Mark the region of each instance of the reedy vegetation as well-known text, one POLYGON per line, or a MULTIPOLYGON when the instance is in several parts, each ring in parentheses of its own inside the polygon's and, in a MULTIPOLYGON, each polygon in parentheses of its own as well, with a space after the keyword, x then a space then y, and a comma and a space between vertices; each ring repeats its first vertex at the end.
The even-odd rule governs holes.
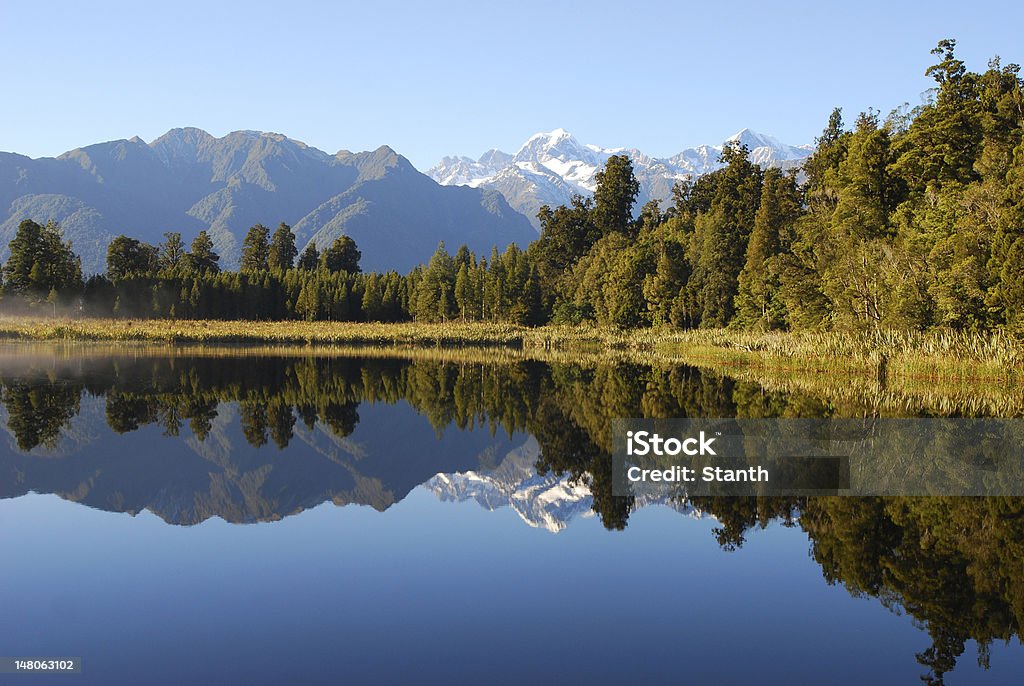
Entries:
POLYGON ((291 355, 395 357, 464 363, 502 363, 533 360, 562 364, 639 364, 666 367, 689 365, 755 383, 771 390, 812 394, 838 406, 854 406, 882 412, 927 411, 945 414, 1024 416, 1024 398, 1019 391, 1024 365, 1024 342, 1004 334, 869 331, 852 334, 825 332, 798 333, 714 330, 673 331, 652 329, 624 330, 586 326, 529 327, 482 323, 400 324, 320 322, 257 322, 82 319, 57 321, 50 320, 0 319, 0 339, 16 341, 18 350, 32 354, 32 342, 38 340, 46 357, 56 349, 70 356, 86 356, 123 346, 143 352, 156 343, 167 354, 291 355))

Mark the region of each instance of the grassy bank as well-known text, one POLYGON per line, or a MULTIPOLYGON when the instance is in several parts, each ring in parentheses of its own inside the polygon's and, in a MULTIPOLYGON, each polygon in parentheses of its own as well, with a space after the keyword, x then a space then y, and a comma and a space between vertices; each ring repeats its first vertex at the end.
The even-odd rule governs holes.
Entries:
POLYGON ((782 333, 741 332, 724 330, 673 331, 638 330, 626 331, 588 327, 525 327, 486 323, 396 324, 321 322, 249 322, 225 321, 0 319, 0 339, 11 341, 87 341, 251 345, 356 346, 366 348, 512 349, 525 357, 563 360, 598 357, 667 363, 675 362, 720 369, 739 368, 749 371, 762 370, 776 375, 820 376, 858 376, 884 385, 888 380, 992 382, 1016 384, 1024 381, 1024 341, 1002 334, 965 334, 948 332, 782 333))
POLYGON ((66 320, 9 318, 0 320, 0 340, 120 341, 217 344, 269 344, 390 346, 491 347, 522 347, 524 328, 504 325, 460 324, 396 324, 292 321, 278 322, 163 320, 83 319, 66 320))

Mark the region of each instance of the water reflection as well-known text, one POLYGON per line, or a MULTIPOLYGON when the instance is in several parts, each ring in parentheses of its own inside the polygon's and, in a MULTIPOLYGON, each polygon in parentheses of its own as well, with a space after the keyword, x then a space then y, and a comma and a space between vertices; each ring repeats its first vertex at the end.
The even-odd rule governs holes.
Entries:
MULTIPOLYGON (((423 483, 443 500, 473 500, 488 508, 512 506, 527 523, 557 532, 574 517, 594 513, 608 529, 624 530, 636 508, 649 504, 611 495, 611 417, 824 417, 865 411, 807 394, 768 391, 754 383, 680 366, 548 364, 532 360, 497 363, 288 354, 230 355, 178 350, 172 356, 142 349, 111 354, 25 357, 6 355, 0 365, 0 399, 10 446, 0 452, 0 498, 42 491, 106 510, 135 513, 147 508, 172 524, 193 524, 215 516, 233 522, 273 521, 327 501, 386 509, 423 483)), ((992 641, 1019 639, 1024 606, 1024 498, 695 498, 666 504, 684 513, 715 517, 717 542, 728 551, 741 547, 751 532, 773 522, 803 528, 826 581, 913 616, 930 635, 932 646, 918 655, 929 683, 942 683, 972 639, 979 644, 979 660, 984 666, 992 641)))
POLYGON ((173 523, 188 524, 216 515, 231 521, 275 519, 326 500, 386 507, 435 474, 478 469, 482 453, 505 455, 532 435, 537 445, 533 466, 539 478, 552 474, 592 493, 592 507, 608 529, 624 529, 636 502, 611 495, 610 416, 821 416, 831 409, 802 396, 764 393, 754 385, 684 367, 657 369, 635 365, 580 366, 524 361, 498 365, 400 359, 278 355, 246 356, 207 355, 200 351, 170 356, 137 352, 99 356, 6 361, 0 379, 7 428, 17 447, 3 457, 0 467, 10 474, 0 495, 15 496, 31 490, 56 493, 105 509, 154 510, 173 523), (345 444, 369 408, 392 408, 365 427, 360 442, 345 444), (402 408, 411 408, 434 432, 424 436, 425 425, 402 408))

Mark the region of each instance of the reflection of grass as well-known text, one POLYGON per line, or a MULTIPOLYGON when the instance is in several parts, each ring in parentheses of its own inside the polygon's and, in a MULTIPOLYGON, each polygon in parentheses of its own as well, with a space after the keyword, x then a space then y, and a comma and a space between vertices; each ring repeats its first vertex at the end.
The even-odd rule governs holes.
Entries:
POLYGON ((794 390, 879 408, 926 408, 946 412, 1021 414, 1024 403, 1024 342, 1006 335, 893 332, 845 333, 766 333, 719 330, 677 331, 621 331, 588 327, 544 327, 533 329, 511 325, 474 323, 410 324, 132 320, 48 320, 0 319, 0 338, 24 341, 94 341, 169 344, 201 344, 209 354, 220 347, 244 345, 254 354, 313 354, 358 354, 364 356, 395 356, 478 362, 535 359, 552 362, 589 364, 622 361, 661 365, 686 364, 706 368, 782 390, 794 390))
POLYGON ((834 374, 732 365, 725 367, 695 361, 695 366, 713 370, 726 376, 754 383, 768 391, 809 395, 828 403, 838 416, 883 415, 898 416, 923 412, 940 416, 1024 417, 1024 387, 1014 384, 1004 384, 975 379, 894 377, 883 383, 870 375, 834 374))
POLYGON ((884 331, 857 333, 824 332, 816 333, 750 333, 715 330, 671 334, 666 337, 666 344, 674 347, 684 357, 705 357, 721 364, 734 364, 782 370, 822 373, 860 374, 921 379, 960 379, 1014 381, 1020 379, 1024 370, 1024 342, 1003 334, 968 334, 952 332, 927 333, 884 331))
POLYGON ((285 322, 150 320, 92 319, 58 320, 0 319, 0 338, 38 340, 153 341, 203 343, 248 343, 344 345, 435 345, 456 347, 480 345, 487 346, 521 346, 524 328, 504 325, 446 324, 394 324, 319 322, 285 322))

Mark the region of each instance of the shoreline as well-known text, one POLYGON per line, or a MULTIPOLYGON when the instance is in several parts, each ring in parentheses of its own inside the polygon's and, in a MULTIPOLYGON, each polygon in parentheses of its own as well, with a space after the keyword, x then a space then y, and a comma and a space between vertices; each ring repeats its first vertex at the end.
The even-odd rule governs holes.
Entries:
POLYGON ((758 370, 780 374, 831 374, 872 377, 883 386, 889 380, 1024 383, 1024 340, 1002 333, 972 334, 944 331, 924 333, 891 331, 857 332, 759 332, 722 330, 620 330, 586 326, 546 326, 533 328, 509 324, 452 322, 443 324, 346 322, 95 319, 0 318, 0 343, 64 342, 69 343, 140 343, 234 347, 332 347, 409 350, 466 350, 515 352, 524 359, 565 358, 610 358, 625 361, 671 363, 726 369, 758 370))

